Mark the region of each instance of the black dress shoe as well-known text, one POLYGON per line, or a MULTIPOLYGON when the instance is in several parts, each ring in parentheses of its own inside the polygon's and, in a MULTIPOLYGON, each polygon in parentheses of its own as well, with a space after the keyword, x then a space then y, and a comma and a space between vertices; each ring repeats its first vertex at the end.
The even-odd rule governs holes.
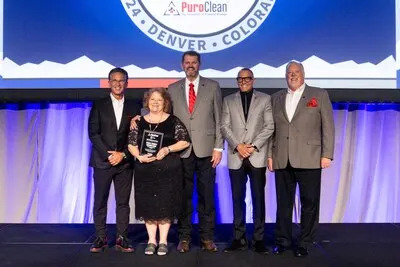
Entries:
POLYGON ((258 253, 266 255, 267 254, 269 254, 269 252, 267 248, 265 246, 264 242, 260 240, 261 241, 255 241, 253 245, 253 250, 258 253))
POLYGON ((247 241, 244 239, 236 239, 234 240, 233 240, 230 246, 224 249, 224 253, 225 252, 242 251, 247 250, 248 246, 247 245, 247 241))
POLYGON ((306 257, 309 253, 307 249, 307 248, 302 247, 298 247, 295 252, 295 256, 298 257, 306 257))
POLYGON ((278 255, 283 254, 285 250, 286 250, 284 246, 280 245, 276 245, 273 249, 273 254, 278 255))
POLYGON ((127 237, 119 235, 116 241, 115 249, 118 251, 124 252, 126 253, 130 253, 134 251, 134 249, 131 243, 130 239, 127 238, 127 237))
POLYGON ((96 253, 104 251, 104 249, 108 247, 107 240, 107 238, 105 237, 97 237, 93 243, 90 248, 90 252, 95 253, 96 253))

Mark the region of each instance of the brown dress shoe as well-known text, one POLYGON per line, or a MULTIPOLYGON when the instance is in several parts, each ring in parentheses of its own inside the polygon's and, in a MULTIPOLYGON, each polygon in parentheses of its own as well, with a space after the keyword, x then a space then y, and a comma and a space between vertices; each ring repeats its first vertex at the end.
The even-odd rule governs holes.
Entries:
POLYGON ((101 252, 105 250, 104 249, 108 247, 107 238, 105 237, 97 237, 93 243, 90 248, 90 252, 95 253, 101 252))
POLYGON ((184 253, 189 252, 190 248, 190 242, 186 240, 181 240, 178 245, 177 247, 177 251, 181 253, 184 253))
POLYGON ((126 253, 130 253, 134 252, 134 249, 132 245, 131 240, 126 237, 119 235, 116 241, 115 249, 118 251, 124 252, 126 253))
POLYGON ((205 240, 200 243, 202 243, 201 248, 203 250, 210 252, 217 252, 218 250, 218 248, 212 240, 205 240))

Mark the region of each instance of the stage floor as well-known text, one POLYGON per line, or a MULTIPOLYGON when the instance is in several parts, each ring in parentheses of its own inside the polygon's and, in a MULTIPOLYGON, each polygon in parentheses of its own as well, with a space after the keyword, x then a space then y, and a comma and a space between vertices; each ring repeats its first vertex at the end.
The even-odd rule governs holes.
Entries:
MULTIPOLYGON (((39 267, 48 266, 159 266, 167 267, 172 266, 205 266, 209 267, 262 266, 361 266, 365 267, 374 266, 400 266, 400 224, 320 224, 318 238, 308 257, 299 259, 294 257, 292 251, 287 251, 282 255, 260 255, 251 251, 228 253, 221 252, 230 243, 232 225, 217 225, 216 230, 216 242, 220 249, 218 253, 210 253, 204 252, 199 249, 197 236, 195 236, 191 252, 184 254, 176 253, 175 248, 177 237, 175 225, 170 231, 169 242, 170 253, 166 256, 144 256, 144 250, 147 240, 147 236, 144 225, 130 225, 129 237, 134 241, 136 251, 131 254, 116 252, 112 247, 100 254, 90 254, 89 248, 94 238, 94 226, 90 224, 0 224, 0 266, 35 266, 39 267)), ((274 224, 266 224, 266 230, 265 241, 268 246, 272 246, 273 230, 274 224)), ((115 225, 109 225, 109 239, 111 240, 115 233, 115 225)), ((294 224, 294 233, 298 234, 299 226, 294 224)), ((250 230, 252 225, 247 225, 250 230)))

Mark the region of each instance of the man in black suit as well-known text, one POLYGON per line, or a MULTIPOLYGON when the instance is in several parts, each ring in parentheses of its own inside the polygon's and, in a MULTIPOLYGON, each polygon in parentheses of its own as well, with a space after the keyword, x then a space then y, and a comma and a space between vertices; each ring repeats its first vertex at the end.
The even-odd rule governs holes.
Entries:
POLYGON ((89 137, 93 146, 90 161, 90 166, 94 168, 94 189, 95 187, 93 213, 96 232, 97 237, 90 249, 91 252, 101 252, 107 246, 106 227, 107 204, 111 183, 114 182, 116 205, 117 236, 116 245, 116 249, 123 252, 133 252, 133 247, 130 241, 127 237, 130 210, 129 201, 131 191, 133 174, 132 157, 128 150, 127 145, 130 119, 134 116, 140 114, 140 106, 136 103, 128 100, 124 98, 124 92, 128 84, 128 73, 123 69, 119 68, 115 68, 110 71, 108 78, 111 91, 110 95, 95 102, 90 113, 89 122, 89 137))

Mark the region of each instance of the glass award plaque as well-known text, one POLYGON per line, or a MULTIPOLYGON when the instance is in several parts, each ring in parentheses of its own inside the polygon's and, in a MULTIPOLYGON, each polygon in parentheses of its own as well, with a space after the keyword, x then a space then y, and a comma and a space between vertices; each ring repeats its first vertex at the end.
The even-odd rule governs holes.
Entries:
POLYGON ((163 136, 164 134, 160 132, 152 131, 148 130, 144 130, 143 133, 142 140, 140 148, 140 154, 151 154, 155 156, 162 146, 163 136))

